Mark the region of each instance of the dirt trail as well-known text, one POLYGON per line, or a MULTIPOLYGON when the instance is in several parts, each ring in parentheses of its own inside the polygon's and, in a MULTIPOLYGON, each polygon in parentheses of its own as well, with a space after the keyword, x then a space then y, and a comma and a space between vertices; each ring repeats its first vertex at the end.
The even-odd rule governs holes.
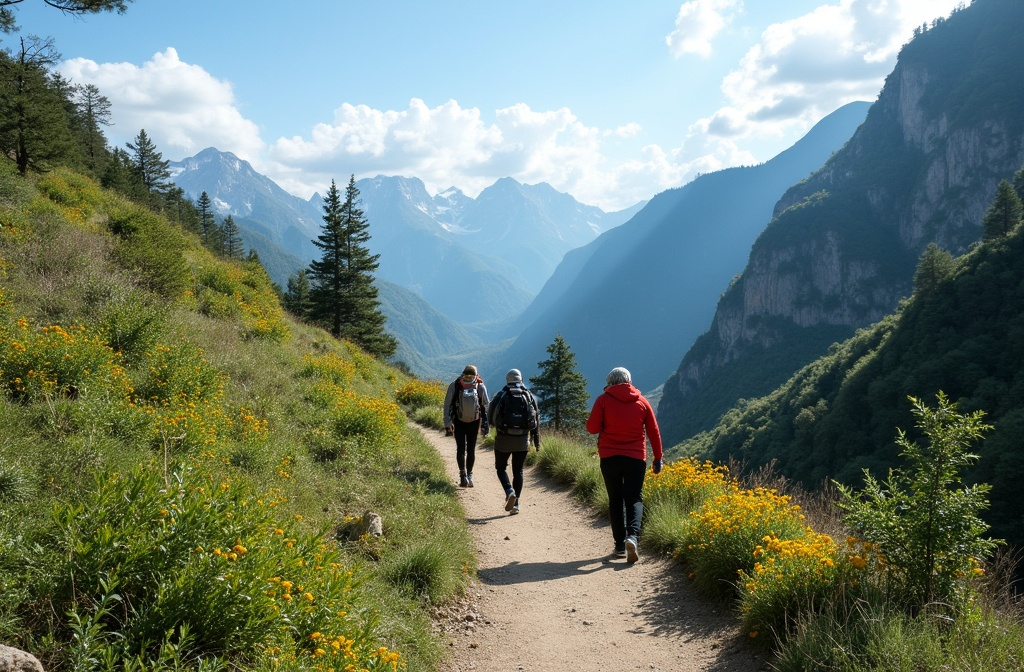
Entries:
MULTIPOLYGON (((470 600, 438 614, 437 621, 450 641, 451 653, 441 672, 544 672, 624 670, 746 672, 768 669, 764 655, 752 650, 739 632, 736 616, 727 607, 700 598, 672 562, 647 555, 641 542, 640 561, 633 565, 611 555, 612 541, 609 523, 575 502, 567 489, 552 482, 536 468, 527 467, 520 514, 512 516, 504 511, 504 494, 494 471, 493 450, 478 448, 474 470, 475 488, 458 489, 477 549, 479 580, 470 587, 470 600)), ((454 440, 432 430, 422 431, 444 458, 450 476, 457 482, 454 440)))

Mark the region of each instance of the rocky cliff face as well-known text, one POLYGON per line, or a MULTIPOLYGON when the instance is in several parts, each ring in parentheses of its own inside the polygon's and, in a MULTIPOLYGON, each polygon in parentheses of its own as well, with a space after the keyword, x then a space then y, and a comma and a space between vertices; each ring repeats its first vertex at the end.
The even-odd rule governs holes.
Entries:
MULTIPOLYGON (((824 353, 830 344, 892 312, 900 298, 910 294, 916 260, 931 241, 957 255, 979 238, 981 221, 1001 179, 1011 177, 1024 163, 1024 135, 1018 107, 998 104, 955 105, 968 77, 978 77, 977 64, 966 63, 960 75, 928 60, 929 49, 912 49, 908 45, 863 125, 846 146, 810 178, 790 189, 776 205, 772 222, 755 244, 745 271, 723 296, 709 331, 700 338, 667 383, 659 409, 665 435, 673 444, 709 427, 739 399, 761 396, 781 384, 798 368, 824 353)), ((956 16, 914 40, 951 39, 950 35, 969 42, 976 29, 977 20, 959 27, 956 16)), ((1008 4, 995 0, 976 3, 962 14, 1008 4)), ((1024 79, 1002 84, 1024 88, 1024 79)), ((1014 11, 1014 17, 1024 23, 1024 12, 1014 11)))

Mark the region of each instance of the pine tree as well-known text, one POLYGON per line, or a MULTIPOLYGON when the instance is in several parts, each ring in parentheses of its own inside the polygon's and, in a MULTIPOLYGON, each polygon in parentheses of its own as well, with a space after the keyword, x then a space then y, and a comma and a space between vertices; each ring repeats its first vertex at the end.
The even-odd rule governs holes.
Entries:
POLYGON ((169 161, 163 159, 162 154, 156 150, 156 146, 142 128, 132 143, 126 145, 132 153, 132 166, 149 193, 158 193, 167 189, 170 184, 168 180, 170 176, 169 161))
POLYGON ((310 312, 311 307, 310 294, 310 287, 307 274, 306 269, 301 269, 296 273, 289 277, 287 284, 287 289, 283 298, 283 305, 292 314, 301 319, 306 319, 310 312))
POLYGON ((952 277, 955 267, 955 263, 950 253, 939 248, 935 243, 930 243, 922 255, 917 265, 913 279, 914 286, 916 292, 926 294, 935 289, 943 280, 952 277))
POLYGON ((376 288, 373 284, 373 273, 378 267, 379 255, 371 255, 366 245, 370 238, 367 222, 358 206, 359 192, 352 175, 346 191, 344 203, 333 179, 325 200, 322 233, 313 243, 324 253, 321 259, 312 261, 309 269, 311 309, 310 314, 312 320, 328 329, 335 337, 349 340, 376 357, 386 358, 394 353, 398 343, 382 329, 387 318, 380 312, 376 288))
POLYGON ((20 49, 12 57, 0 51, 0 153, 13 158, 20 173, 24 175, 30 170, 45 170, 61 162, 71 153, 72 143, 66 100, 49 75, 48 70, 59 58, 51 40, 29 37, 20 39, 20 49))
POLYGON ((537 364, 541 373, 530 378, 532 389, 538 400, 538 405, 542 419, 550 423, 556 431, 576 432, 581 430, 587 419, 589 395, 586 390, 586 379, 576 368, 575 355, 559 333, 553 342, 546 350, 549 355, 548 359, 537 364))
POLYGON ((83 164, 94 175, 100 175, 109 156, 106 146, 106 138, 101 127, 110 125, 111 111, 111 103, 94 84, 74 86, 74 103, 78 122, 77 124, 83 152, 83 164))
POLYGON ((199 214, 199 233, 205 245, 209 247, 210 241, 214 239, 214 233, 216 226, 215 215, 212 206, 212 202, 207 192, 203 190, 196 204, 199 214))
POLYGON ((224 255, 230 259, 240 260, 244 258, 244 253, 243 242, 237 225, 234 221, 232 216, 229 214, 224 221, 222 228, 222 247, 224 255))
POLYGON ((1010 182, 1004 179, 1000 181, 994 201, 990 206, 982 222, 983 230, 983 240, 989 240, 1002 237, 1008 234, 1021 222, 1024 206, 1010 182))

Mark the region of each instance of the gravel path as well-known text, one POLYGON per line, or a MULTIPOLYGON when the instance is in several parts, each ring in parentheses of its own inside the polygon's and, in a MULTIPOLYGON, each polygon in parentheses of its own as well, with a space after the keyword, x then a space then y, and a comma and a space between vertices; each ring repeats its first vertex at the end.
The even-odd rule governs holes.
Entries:
MULTIPOLYGON (((467 601, 438 610, 436 622, 450 642, 451 653, 440 672, 544 672, 625 670, 747 672, 769 669, 764 654, 753 649, 738 630, 738 620, 728 607, 700 598, 673 562, 646 554, 641 543, 640 561, 633 565, 611 555, 612 541, 609 524, 575 501, 564 487, 555 484, 533 467, 527 467, 520 515, 511 516, 504 511, 504 494, 495 474, 492 450, 478 448, 474 470, 475 487, 458 490, 477 548, 479 580, 472 583, 467 601)), ((444 457, 449 474, 457 483, 454 440, 432 430, 421 430, 444 457)))

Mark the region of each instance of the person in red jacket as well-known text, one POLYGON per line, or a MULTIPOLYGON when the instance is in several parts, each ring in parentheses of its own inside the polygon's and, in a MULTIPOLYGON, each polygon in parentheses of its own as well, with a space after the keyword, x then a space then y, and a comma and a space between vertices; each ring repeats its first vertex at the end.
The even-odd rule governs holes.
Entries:
POLYGON ((646 443, 650 441, 654 457, 653 474, 661 472, 663 452, 660 432, 651 403, 631 383, 631 376, 627 368, 615 367, 607 376, 604 391, 595 401, 586 424, 587 433, 598 434, 598 449, 601 470, 610 503, 610 519, 616 555, 634 563, 638 560, 638 539, 643 511, 642 490, 646 469, 646 443))

